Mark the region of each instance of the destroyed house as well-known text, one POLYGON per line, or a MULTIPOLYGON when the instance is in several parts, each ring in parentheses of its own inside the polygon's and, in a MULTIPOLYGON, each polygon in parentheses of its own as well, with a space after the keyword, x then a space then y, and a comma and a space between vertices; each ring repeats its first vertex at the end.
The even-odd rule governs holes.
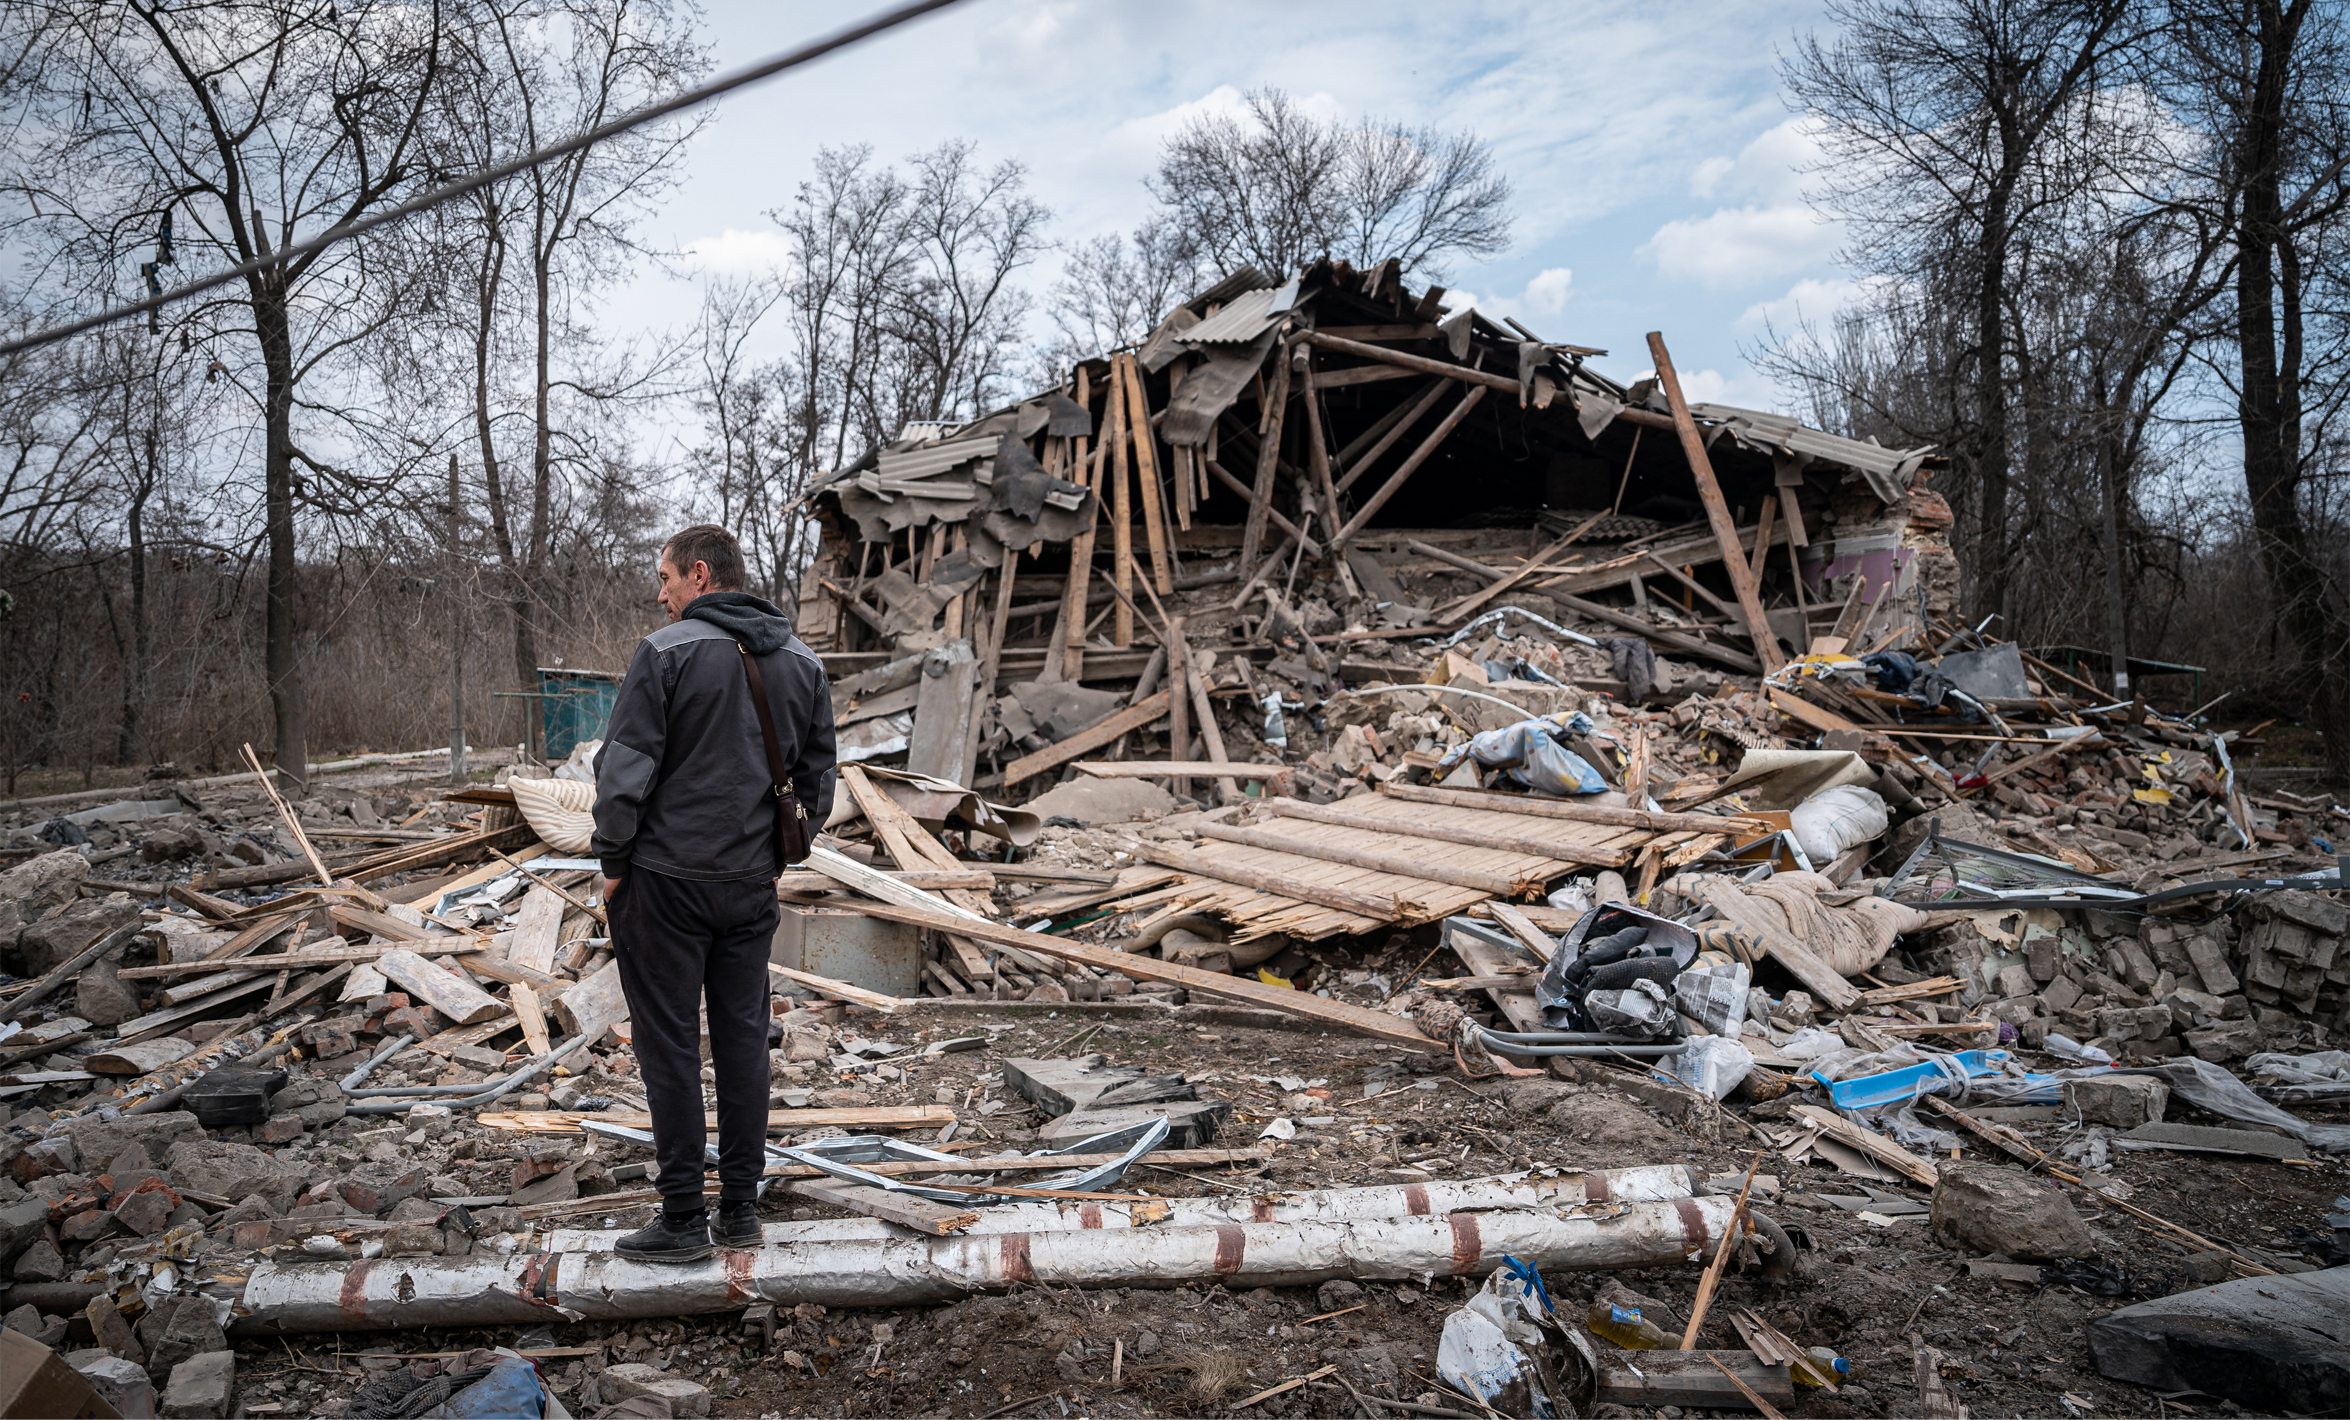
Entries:
MULTIPOLYGON (((1366 271, 1324 260, 1283 282, 1247 268, 1173 309, 1138 347, 1081 362, 1061 386, 963 425, 925 425, 820 481, 809 495, 823 529, 818 557, 800 584, 799 629, 843 683, 844 759, 910 754, 915 771, 985 787, 981 764, 1055 738, 988 710, 1004 686, 1026 682, 1096 685, 1154 680, 1164 617, 1214 605, 1260 659, 1305 633, 1327 648, 1442 631, 1502 605, 1651 638, 1658 650, 1750 674, 1762 669, 1666 392, 1652 376, 1626 386, 1596 367, 1607 351, 1544 341, 1520 325, 1445 306, 1443 287, 1410 290, 1391 261, 1366 271), (932 671, 933 733, 917 734, 916 653, 952 669, 932 671), (1481 548, 1532 559, 1497 587, 1481 548), (1409 588, 1415 568, 1439 580, 1409 588)), ((1766 412, 1699 403, 1688 410, 1779 644, 1798 656, 1829 635, 1858 652, 1955 603, 1956 567, 1947 547, 1948 505, 1924 487, 1932 452, 1851 441, 1766 412)))

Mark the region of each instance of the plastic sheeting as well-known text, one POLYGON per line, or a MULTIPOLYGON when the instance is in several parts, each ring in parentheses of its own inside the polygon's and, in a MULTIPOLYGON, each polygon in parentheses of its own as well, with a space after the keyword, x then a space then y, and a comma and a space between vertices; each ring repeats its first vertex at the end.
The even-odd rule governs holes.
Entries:
POLYGON ((2328 1051, 2299 1056, 2271 1052, 2252 1055, 2245 1063, 2258 1082, 2252 1088, 2274 1099, 2297 1102, 2312 1102, 2350 1100, 2350 1052, 2328 1051))
POLYGON ((1557 1323, 1540 1273, 1509 1257, 1466 1304, 1446 1318, 1435 1363, 1439 1377, 1465 1394, 1475 1396, 1502 1414, 1535 1420, 1575 1416, 1574 1382, 1597 1371, 1597 1356, 1578 1333, 1557 1323), (1568 1357, 1556 1342, 1563 1336, 1579 1355, 1581 1370, 1562 1378, 1556 1367, 1568 1357))
POLYGON ((1692 1039, 1685 1050, 1669 1062, 1670 1073, 1690 1088, 1717 1100, 1724 1098, 1745 1080, 1756 1064, 1754 1055, 1739 1040, 1717 1035, 1692 1039))
POLYGON ((1875 783, 1879 772, 1853 751, 1754 749, 1745 753, 1736 772, 1718 788, 1718 794, 1743 793, 1747 808, 1764 811, 1793 809, 1814 795, 1838 785, 1866 785, 1875 783))
POLYGON ((1471 758, 1483 767, 1501 770, 1509 780, 1534 791, 1560 797, 1607 792, 1608 784, 1585 760, 1565 747, 1566 738, 1591 732, 1594 721, 1580 712, 1563 712, 1549 716, 1527 719, 1499 729, 1482 732, 1447 752, 1437 767, 1439 777, 1471 758))

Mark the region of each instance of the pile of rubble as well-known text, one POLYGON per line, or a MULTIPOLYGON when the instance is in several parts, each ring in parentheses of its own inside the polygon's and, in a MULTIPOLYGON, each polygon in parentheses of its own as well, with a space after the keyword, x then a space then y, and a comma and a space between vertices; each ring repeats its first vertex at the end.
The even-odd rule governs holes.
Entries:
POLYGON ((609 1242, 654 1206, 629 1028, 580 827, 595 747, 446 786, 429 762, 350 764, 286 802, 260 773, 18 806, 0 837, 0 1311, 56 1394, 86 1384, 124 1414, 373 1414, 522 1385, 553 1413, 1166 1413, 1475 1415, 1762 1408, 1800 1414, 2146 1408, 2140 1387, 2303 1413, 2335 1407, 2346 1337, 2323 1332, 2350 1243, 2350 1054, 2338 803, 2248 788, 2237 761, 2259 733, 2216 733, 1960 623, 1934 460, 1682 398, 1668 365, 1634 383, 1373 272, 1322 265, 1283 285, 1244 273, 1037 400, 878 451, 813 494, 827 536, 799 615, 832 670, 843 760, 833 822, 778 888, 766 1246, 683 1272, 626 1265, 609 1242), (2169 1294, 2209 1285, 2227 1303, 2200 1313, 2169 1294), (362 1352, 300 1338, 370 1332, 362 1352))

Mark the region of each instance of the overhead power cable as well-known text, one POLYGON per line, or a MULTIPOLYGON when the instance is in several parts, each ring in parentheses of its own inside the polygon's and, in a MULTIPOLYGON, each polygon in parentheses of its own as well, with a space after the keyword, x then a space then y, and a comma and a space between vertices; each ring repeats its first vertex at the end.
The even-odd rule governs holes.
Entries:
POLYGON ((913 20, 958 4, 962 0, 914 0, 780 55, 716 79, 510 161, 473 172, 401 204, 327 230, 314 237, 154 296, 0 344, 0 358, 38 348, 218 287, 413 216, 501 180, 847 48, 913 20))

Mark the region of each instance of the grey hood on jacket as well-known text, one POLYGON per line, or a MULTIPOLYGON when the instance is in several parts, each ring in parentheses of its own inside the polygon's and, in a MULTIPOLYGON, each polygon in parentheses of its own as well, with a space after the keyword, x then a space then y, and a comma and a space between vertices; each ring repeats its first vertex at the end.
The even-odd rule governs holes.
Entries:
POLYGON ((827 821, 834 791, 835 741, 828 681, 821 660, 792 634, 791 623, 775 605, 746 592, 709 593, 688 604, 680 620, 643 638, 621 683, 598 762, 593 847, 607 877, 621 877, 637 867, 689 880, 725 881, 774 877, 778 871, 771 771, 744 664, 746 652, 757 661, 792 790, 814 826, 827 821))

